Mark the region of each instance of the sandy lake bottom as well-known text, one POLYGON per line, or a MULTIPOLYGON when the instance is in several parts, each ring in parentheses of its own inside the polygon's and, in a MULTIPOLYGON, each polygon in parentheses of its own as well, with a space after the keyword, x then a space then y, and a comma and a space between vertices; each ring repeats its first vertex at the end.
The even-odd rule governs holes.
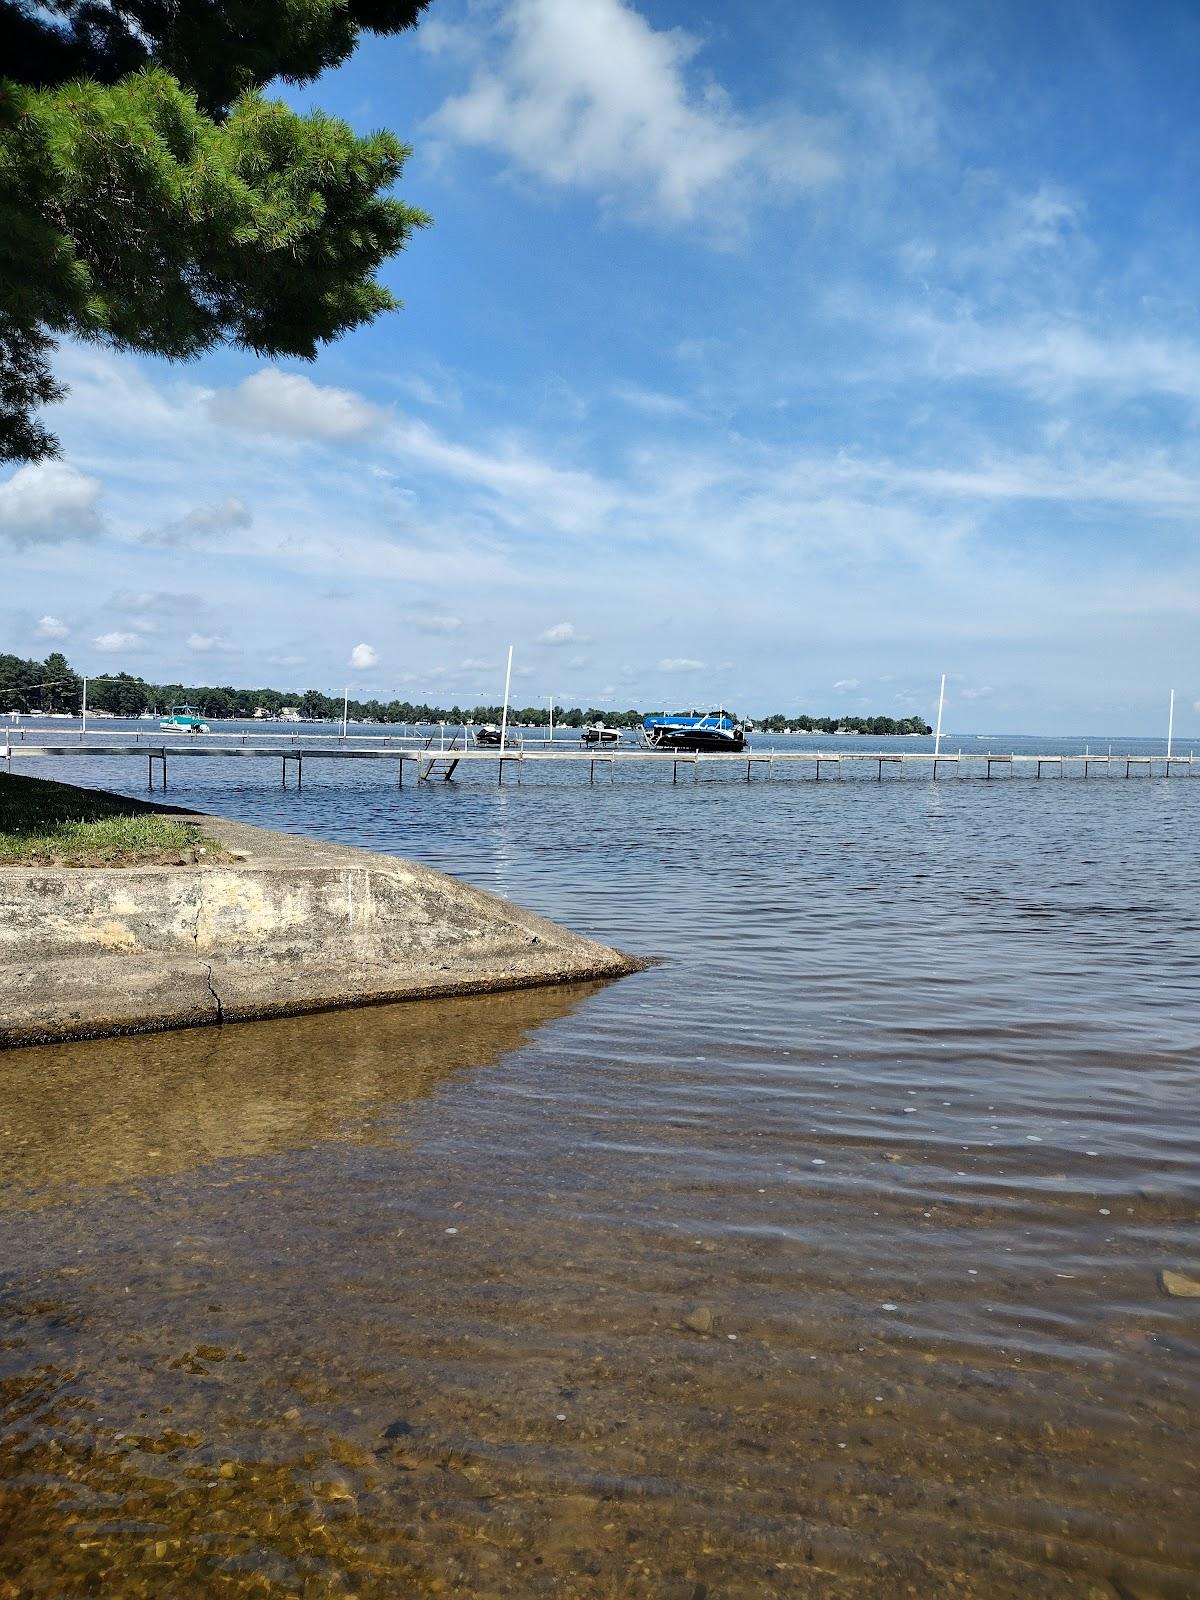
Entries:
POLYGON ((775 1596, 1171 1599, 1200 1595, 1196 1438, 1200 1300, 1163 1293, 1163 1270, 1200 1275, 1200 906, 1196 899, 1200 784, 967 782, 433 786, 399 795, 359 772, 287 793, 195 764, 180 802, 423 859, 661 964, 617 983, 14 1052, 0 1059, 0 1596, 524 1596, 722 1600, 775 1596))

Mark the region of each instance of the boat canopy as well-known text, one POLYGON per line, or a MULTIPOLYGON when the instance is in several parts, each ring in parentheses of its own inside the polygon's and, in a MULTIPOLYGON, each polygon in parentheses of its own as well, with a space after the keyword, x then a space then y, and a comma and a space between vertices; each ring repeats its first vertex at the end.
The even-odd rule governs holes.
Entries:
POLYGON ((732 731, 737 725, 734 715, 723 710, 702 713, 694 711, 669 713, 664 712, 648 714, 643 720, 643 727, 648 730, 659 728, 712 728, 732 731))

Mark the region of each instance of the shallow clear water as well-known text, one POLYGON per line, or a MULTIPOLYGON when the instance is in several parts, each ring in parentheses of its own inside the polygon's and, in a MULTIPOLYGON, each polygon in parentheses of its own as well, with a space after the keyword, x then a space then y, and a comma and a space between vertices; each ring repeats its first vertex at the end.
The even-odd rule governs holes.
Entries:
MULTIPOLYGON (((297 794, 272 773, 192 760, 172 768, 172 801, 422 859, 662 964, 610 986, 398 1007, 7 1055, 0 1174, 0 1578, 18 1594, 423 1594, 611 1596, 1180 1596, 1200 1594, 1195 1439, 1200 1302, 1162 1293, 1162 1268, 1200 1274, 1197 1216, 1200 785, 1187 778, 838 781, 630 772, 589 787, 585 771, 498 785, 486 771, 398 792, 375 765, 324 769, 297 794)), ((99 785, 145 781, 136 764, 53 762, 23 770, 99 785)))

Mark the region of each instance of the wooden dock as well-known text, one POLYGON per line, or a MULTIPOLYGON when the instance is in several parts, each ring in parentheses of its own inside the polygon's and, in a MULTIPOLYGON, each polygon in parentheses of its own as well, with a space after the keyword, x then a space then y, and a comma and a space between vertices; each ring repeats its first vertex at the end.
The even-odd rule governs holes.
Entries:
POLYGON ((281 785, 302 787, 306 762, 369 761, 394 764, 397 787, 404 785, 406 764, 414 782, 449 781, 460 766, 492 766, 500 783, 515 774, 519 783, 525 769, 587 766, 589 782, 595 783, 598 771, 612 783, 623 766, 670 769, 674 783, 682 771, 698 778, 702 768, 743 768, 746 781, 795 770, 818 781, 863 769, 881 783, 887 771, 898 777, 911 773, 935 779, 942 775, 992 777, 1022 773, 1032 777, 1192 777, 1195 754, 1175 755, 1073 753, 1051 754, 982 751, 780 750, 746 748, 743 752, 663 752, 632 745, 606 749, 576 748, 545 741, 507 748, 442 746, 383 735, 334 738, 306 735, 174 736, 126 734, 77 736, 76 742, 31 742, 24 729, 19 740, 5 730, 0 770, 13 771, 25 759, 139 757, 147 761, 147 786, 167 788, 169 761, 203 759, 258 759, 279 762, 281 785))

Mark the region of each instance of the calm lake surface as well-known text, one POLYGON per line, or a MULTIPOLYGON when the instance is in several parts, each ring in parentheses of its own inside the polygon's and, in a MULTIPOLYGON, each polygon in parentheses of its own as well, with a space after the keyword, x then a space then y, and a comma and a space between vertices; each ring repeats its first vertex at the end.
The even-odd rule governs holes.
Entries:
MULTIPOLYGON (((829 780, 631 772, 588 786, 585 769, 497 785, 491 768, 398 792, 383 765, 329 763, 285 792, 271 762, 174 763, 168 799, 256 823, 416 857, 661 964, 611 985, 397 1007, 12 1053, 0 1060, 0 1596, 534 1596, 702 1600, 964 1596, 1146 1600, 1200 1595, 1197 1489, 1200 1302, 1163 1293, 1162 1269, 1200 1274, 1200 782, 1185 778, 829 780)), ((144 763, 54 760, 13 769, 144 795, 144 763)))

